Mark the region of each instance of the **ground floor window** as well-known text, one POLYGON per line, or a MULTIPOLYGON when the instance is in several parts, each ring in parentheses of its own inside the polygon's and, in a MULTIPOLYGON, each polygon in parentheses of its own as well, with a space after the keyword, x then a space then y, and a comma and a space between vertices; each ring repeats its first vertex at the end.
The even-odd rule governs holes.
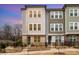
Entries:
POLYGON ((75 45, 76 41, 77 41, 77 37, 75 35, 71 35, 68 37, 69 45, 75 45))
POLYGON ((34 42, 40 42, 40 36, 34 36, 34 42))
POLYGON ((60 45, 64 43, 64 36, 58 35, 54 36, 49 36, 48 39, 48 44, 52 45, 51 44, 53 43, 57 45, 60 45))
POLYGON ((56 41, 54 42, 61 42, 61 36, 55 36, 56 41))

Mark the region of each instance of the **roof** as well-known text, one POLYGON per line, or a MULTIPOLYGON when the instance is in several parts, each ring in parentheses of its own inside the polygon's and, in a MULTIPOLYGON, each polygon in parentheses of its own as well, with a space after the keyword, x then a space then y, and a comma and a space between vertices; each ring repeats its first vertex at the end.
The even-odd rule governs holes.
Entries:
POLYGON ((63 11, 65 9, 61 8, 54 8, 50 9, 47 9, 47 11, 63 11))
POLYGON ((27 10, 25 9, 30 8, 35 7, 33 8, 41 7, 39 8, 44 7, 47 11, 54 10, 63 10, 67 7, 79 7, 79 4, 63 4, 65 5, 61 8, 50 8, 52 9, 47 8, 47 6, 43 4, 27 4, 29 5, 25 5, 25 8, 21 8, 21 10, 27 10))
POLYGON ((66 4, 65 3, 64 8, 69 7, 79 7, 79 4, 66 4))
POLYGON ((29 4, 24 6, 26 7, 25 8, 21 8, 21 10, 26 10, 28 8, 32 8, 32 7, 36 8, 40 8, 44 7, 46 10, 46 5, 36 4, 29 4))

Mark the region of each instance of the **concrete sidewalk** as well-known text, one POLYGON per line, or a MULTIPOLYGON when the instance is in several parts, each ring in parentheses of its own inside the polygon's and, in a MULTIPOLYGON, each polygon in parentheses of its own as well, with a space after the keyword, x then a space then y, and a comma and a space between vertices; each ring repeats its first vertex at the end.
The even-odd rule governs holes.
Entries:
POLYGON ((0 55, 48 55, 49 54, 51 55, 51 54, 53 55, 53 53, 56 53, 56 52, 63 52, 63 53, 66 53, 66 52, 70 54, 72 53, 75 52, 75 55, 76 53, 79 54, 79 49, 75 49, 75 48, 65 48, 65 49, 60 49, 59 50, 55 48, 51 48, 50 50, 43 50, 43 51, 27 51, 27 49, 23 49, 23 51, 20 52, 17 52, 17 53, 0 53, 0 55), (77 53, 78 52, 78 53, 77 53))

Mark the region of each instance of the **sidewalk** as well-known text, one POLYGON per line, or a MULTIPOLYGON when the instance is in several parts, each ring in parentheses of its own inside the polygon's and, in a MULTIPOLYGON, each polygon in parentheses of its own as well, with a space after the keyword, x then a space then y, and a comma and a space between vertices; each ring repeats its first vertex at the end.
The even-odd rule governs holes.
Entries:
POLYGON ((25 49, 21 52, 13 53, 0 53, 0 55, 53 55, 55 53, 60 52, 70 55, 76 54, 79 55, 79 49, 71 48, 59 49, 59 50, 55 48, 51 48, 50 50, 36 51, 27 51, 27 49, 25 49))

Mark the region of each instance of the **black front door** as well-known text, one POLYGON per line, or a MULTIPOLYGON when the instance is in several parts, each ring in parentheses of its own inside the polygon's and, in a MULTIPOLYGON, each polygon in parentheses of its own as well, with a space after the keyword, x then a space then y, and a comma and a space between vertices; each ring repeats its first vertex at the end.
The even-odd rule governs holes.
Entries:
POLYGON ((51 45, 51 36, 49 36, 48 39, 48 44, 51 45))
POLYGON ((31 40, 29 35, 27 41, 28 45, 32 44, 31 43, 31 40))

